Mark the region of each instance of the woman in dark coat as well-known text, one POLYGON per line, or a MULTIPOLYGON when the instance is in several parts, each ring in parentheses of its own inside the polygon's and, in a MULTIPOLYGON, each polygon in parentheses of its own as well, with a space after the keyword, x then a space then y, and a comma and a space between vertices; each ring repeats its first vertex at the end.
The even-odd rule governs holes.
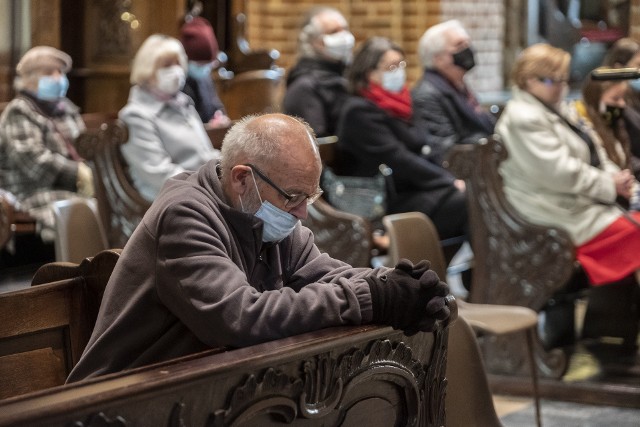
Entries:
POLYGON ((463 181, 456 180, 452 174, 429 158, 428 135, 418 129, 412 121, 412 108, 410 95, 406 85, 404 53, 401 48, 385 37, 373 37, 364 42, 356 54, 347 74, 351 95, 344 104, 338 127, 338 142, 343 161, 341 172, 346 175, 363 176, 373 176, 378 172, 380 164, 385 164, 392 169, 394 191, 390 195, 387 213, 419 211, 431 217, 442 239, 465 234, 467 226, 466 198, 463 181))

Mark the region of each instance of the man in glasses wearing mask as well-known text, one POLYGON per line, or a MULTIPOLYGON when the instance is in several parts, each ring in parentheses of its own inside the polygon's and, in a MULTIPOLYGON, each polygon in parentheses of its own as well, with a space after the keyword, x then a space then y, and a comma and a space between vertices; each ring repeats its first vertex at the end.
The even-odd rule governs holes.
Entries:
POLYGON ((346 94, 346 82, 343 75, 346 66, 351 60, 355 40, 343 15, 337 9, 321 6, 317 6, 308 12, 303 22, 298 38, 298 62, 290 71, 287 77, 287 86, 283 104, 283 112, 302 118, 308 122, 318 137, 335 135, 339 111, 346 94))
POLYGON ((319 184, 321 163, 313 132, 306 123, 282 113, 247 117, 235 124, 224 137, 220 164, 212 160, 195 172, 185 172, 169 179, 125 247, 107 285, 94 331, 83 355, 67 381, 73 381, 162 361, 208 349, 242 347, 332 326, 372 323, 390 325, 408 334, 433 330, 435 322, 450 316, 446 301, 448 289, 424 261, 414 265, 404 259, 394 268, 354 268, 323 253, 314 245, 312 232, 298 222, 307 216, 307 207, 321 195, 319 184))
POLYGON ((450 148, 457 143, 475 143, 479 138, 492 134, 495 122, 494 116, 482 108, 464 80, 465 74, 475 66, 475 60, 468 33, 458 20, 449 20, 431 27, 424 33, 419 42, 418 51, 424 70, 423 78, 412 89, 412 98, 414 105, 414 119, 417 124, 430 134, 431 147, 437 157, 444 161, 450 148))

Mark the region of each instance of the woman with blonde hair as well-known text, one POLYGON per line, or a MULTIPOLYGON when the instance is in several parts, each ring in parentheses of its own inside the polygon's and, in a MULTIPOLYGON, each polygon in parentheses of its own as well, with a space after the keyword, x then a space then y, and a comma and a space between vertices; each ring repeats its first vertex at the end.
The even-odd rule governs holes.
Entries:
POLYGON ((503 140, 510 156, 500 166, 506 196, 515 208, 525 217, 534 223, 565 228, 576 247, 576 256, 587 275, 591 285, 602 285, 622 280, 640 269, 640 213, 626 215, 616 204, 616 198, 629 199, 634 178, 628 169, 621 169, 609 159, 604 149, 594 140, 592 128, 574 119, 564 101, 569 73, 570 54, 547 44, 535 44, 524 50, 514 64, 512 76, 514 85, 512 98, 508 103, 497 124, 496 130, 503 140))
POLYGON ((203 124, 194 106, 193 99, 180 91, 185 83, 188 60, 182 44, 177 39, 156 33, 145 40, 134 57, 130 78, 132 85, 127 105, 119 112, 119 117, 127 126, 129 134, 129 141, 122 146, 122 152, 129 166, 134 185, 146 200, 153 201, 162 186, 167 179, 186 170, 195 170, 208 161, 219 157, 219 151, 213 148, 203 124))

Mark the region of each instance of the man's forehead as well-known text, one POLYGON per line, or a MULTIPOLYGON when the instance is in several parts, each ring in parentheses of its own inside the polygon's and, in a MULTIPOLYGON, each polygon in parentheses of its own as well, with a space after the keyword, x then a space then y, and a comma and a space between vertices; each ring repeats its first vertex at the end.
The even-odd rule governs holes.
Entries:
POLYGON ((323 33, 329 33, 336 32, 343 29, 348 28, 348 24, 346 20, 340 13, 333 11, 324 11, 315 17, 320 28, 323 33))
POLYGON ((458 29, 451 29, 445 33, 446 38, 448 47, 458 47, 466 45, 470 42, 470 38, 467 33, 458 29))

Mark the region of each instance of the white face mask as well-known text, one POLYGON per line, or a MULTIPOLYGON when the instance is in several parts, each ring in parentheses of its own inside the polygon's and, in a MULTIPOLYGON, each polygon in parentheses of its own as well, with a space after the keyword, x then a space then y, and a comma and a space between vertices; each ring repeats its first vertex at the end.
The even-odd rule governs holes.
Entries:
POLYGON ((163 93, 170 96, 174 95, 181 90, 185 83, 186 79, 185 73, 180 65, 172 65, 172 66, 161 68, 156 71, 157 87, 158 90, 163 93))
POLYGON ((406 80, 406 73, 404 68, 399 67, 392 71, 387 71, 383 72, 382 77, 382 82, 381 84, 384 89, 390 92, 396 93, 400 92, 403 88, 405 84, 406 80))
POLYGON ((324 51, 325 55, 333 59, 348 63, 351 58, 353 48, 355 43, 355 39, 352 33, 346 30, 344 30, 336 33, 323 35, 324 51))

